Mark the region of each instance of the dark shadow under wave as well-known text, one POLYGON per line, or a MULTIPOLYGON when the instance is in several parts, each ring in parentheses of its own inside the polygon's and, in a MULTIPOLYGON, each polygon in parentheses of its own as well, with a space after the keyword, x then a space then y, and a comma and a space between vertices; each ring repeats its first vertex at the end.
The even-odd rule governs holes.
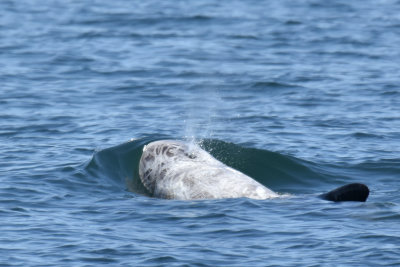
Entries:
POLYGON ((160 136, 152 136, 130 141, 117 146, 102 150, 94 154, 86 169, 89 173, 97 177, 101 178, 105 177, 112 180, 122 187, 126 187, 130 191, 140 194, 149 195, 149 193, 140 181, 138 170, 138 165, 144 145, 157 140, 164 139, 160 136))
MULTIPOLYGON (((341 177, 332 173, 332 167, 322 166, 318 164, 267 150, 245 147, 231 143, 213 139, 204 139, 199 142, 200 146, 211 154, 216 158, 227 165, 244 173, 273 190, 279 192, 299 194, 310 193, 318 193, 330 188, 332 184, 341 185, 342 181, 350 182, 348 177, 341 177)), ((94 154, 91 160, 87 165, 86 170, 90 175, 102 179, 107 179, 111 181, 122 189, 127 189, 132 192, 139 194, 150 196, 150 194, 141 183, 138 172, 138 166, 144 145, 157 140, 168 139, 173 139, 166 136, 154 135, 130 141, 117 146, 101 150, 94 154)))
POLYGON ((242 172, 268 187, 276 191, 291 192, 291 193, 300 192, 304 192, 304 188, 315 187, 317 183, 322 183, 329 177, 314 170, 310 167, 312 163, 275 152, 260 149, 243 147, 239 145, 218 140, 207 139, 202 141, 201 146, 216 158, 229 166, 242 172))

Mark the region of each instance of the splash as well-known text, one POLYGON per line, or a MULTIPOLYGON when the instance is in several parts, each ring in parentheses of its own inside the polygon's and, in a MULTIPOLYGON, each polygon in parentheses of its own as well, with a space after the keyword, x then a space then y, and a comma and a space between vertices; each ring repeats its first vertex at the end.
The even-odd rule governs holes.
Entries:
POLYGON ((219 94, 219 91, 215 89, 208 89, 200 88, 188 91, 185 97, 186 105, 186 117, 184 121, 185 126, 184 133, 184 138, 188 143, 195 144, 199 142, 199 140, 206 138, 213 138, 213 135, 218 122, 216 120, 218 113, 219 115, 220 107, 224 104, 219 94), (201 89, 201 93, 197 92, 201 89))

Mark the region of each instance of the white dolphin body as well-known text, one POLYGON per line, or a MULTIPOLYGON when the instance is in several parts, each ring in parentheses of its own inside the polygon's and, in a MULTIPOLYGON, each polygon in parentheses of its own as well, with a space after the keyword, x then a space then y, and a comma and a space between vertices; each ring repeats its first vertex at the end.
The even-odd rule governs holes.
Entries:
POLYGON ((207 199, 236 198, 245 197, 255 199, 265 199, 278 197, 279 195, 248 176, 227 166, 213 157, 197 145, 173 140, 162 140, 150 143, 143 148, 143 153, 140 160, 139 167, 139 172, 140 178, 145 187, 152 193, 154 197, 170 199, 188 200, 195 199, 207 199))

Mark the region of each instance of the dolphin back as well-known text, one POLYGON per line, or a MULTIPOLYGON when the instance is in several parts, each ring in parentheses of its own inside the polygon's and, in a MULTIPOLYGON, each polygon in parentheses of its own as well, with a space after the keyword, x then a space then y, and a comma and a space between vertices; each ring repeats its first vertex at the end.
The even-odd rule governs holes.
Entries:
POLYGON ((178 199, 182 200, 197 199, 206 199, 235 198, 246 197, 256 199, 265 199, 279 196, 274 192, 250 177, 234 169, 227 166, 213 157, 207 152, 199 147, 198 145, 175 140, 162 140, 150 143, 143 148, 143 152, 139 164, 139 172, 140 178, 143 184, 154 197, 170 199, 178 199))

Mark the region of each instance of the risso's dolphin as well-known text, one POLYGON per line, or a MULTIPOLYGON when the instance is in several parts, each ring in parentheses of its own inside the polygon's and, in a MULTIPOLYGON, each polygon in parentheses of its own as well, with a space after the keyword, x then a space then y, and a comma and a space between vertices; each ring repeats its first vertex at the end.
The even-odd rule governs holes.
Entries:
MULTIPOLYGON (((189 200, 194 199, 207 199, 236 198, 245 197, 255 199, 267 199, 281 196, 248 176, 238 171, 223 164, 197 145, 174 140, 160 140, 148 144, 144 146, 139 165, 139 173, 141 181, 148 191, 155 197, 169 199, 189 200)), ((369 193, 368 187, 362 184, 348 184, 324 194, 320 195, 321 198, 332 201, 366 201, 369 193)))

